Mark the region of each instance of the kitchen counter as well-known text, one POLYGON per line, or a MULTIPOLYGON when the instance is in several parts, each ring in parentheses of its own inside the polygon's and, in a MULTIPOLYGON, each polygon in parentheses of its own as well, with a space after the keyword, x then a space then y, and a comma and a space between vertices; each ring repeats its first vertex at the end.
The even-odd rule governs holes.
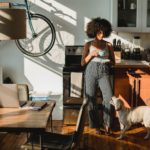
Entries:
POLYGON ((114 68, 150 68, 150 63, 146 61, 142 60, 141 61, 139 60, 125 60, 121 59, 123 60, 116 60, 116 64, 115 64, 114 68))
POLYGON ((117 60, 115 65, 114 68, 113 76, 114 82, 114 95, 122 99, 127 107, 133 107, 141 105, 146 105, 150 106, 150 101, 148 100, 147 100, 150 96, 150 63, 146 61, 126 60, 117 60))

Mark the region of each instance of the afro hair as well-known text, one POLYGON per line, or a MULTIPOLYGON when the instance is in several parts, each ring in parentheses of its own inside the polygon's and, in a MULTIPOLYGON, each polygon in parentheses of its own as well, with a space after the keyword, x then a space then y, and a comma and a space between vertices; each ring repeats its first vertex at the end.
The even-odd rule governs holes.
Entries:
POLYGON ((109 35, 110 35, 112 31, 112 27, 110 23, 110 22, 105 19, 102 19, 99 17, 95 18, 94 18, 87 24, 87 28, 86 33, 89 38, 95 38, 97 33, 101 31, 103 32, 104 36, 105 37, 109 37, 109 35))

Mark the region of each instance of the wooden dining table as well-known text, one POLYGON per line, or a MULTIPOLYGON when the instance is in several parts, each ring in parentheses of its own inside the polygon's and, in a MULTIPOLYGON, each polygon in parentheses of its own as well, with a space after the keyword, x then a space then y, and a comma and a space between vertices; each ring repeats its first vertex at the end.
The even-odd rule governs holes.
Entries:
MULTIPOLYGON (((37 134, 41 135, 40 138, 40 146, 42 150, 42 135, 45 131, 49 120, 52 122, 52 113, 56 103, 54 100, 49 100, 51 101, 46 101, 46 106, 40 110, 34 110, 30 108, 25 107, 19 108, 0 108, 0 132, 25 132, 30 133, 37 134)), ((35 102, 38 103, 38 102, 39 101, 35 102)), ((52 123, 50 124, 52 125, 52 123)), ((33 148, 33 145, 32 146, 33 148)))

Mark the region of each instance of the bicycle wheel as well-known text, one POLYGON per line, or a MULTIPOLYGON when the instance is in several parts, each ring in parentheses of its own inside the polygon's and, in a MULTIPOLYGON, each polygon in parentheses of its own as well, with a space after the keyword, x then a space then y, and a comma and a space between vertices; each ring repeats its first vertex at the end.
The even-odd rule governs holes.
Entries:
POLYGON ((55 41, 56 36, 55 29, 52 23, 49 19, 44 16, 40 14, 31 14, 31 18, 32 24, 36 34, 37 35, 33 37, 33 35, 28 22, 28 18, 27 21, 27 35, 26 39, 20 39, 16 40, 16 44, 19 49, 25 54, 29 56, 36 57, 41 56, 49 52, 53 46, 55 41))

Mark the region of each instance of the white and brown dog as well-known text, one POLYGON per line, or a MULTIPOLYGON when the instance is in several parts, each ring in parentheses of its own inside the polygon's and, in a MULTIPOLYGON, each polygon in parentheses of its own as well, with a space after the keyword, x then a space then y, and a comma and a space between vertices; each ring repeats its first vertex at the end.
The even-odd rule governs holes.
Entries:
POLYGON ((124 105, 123 101, 122 101, 118 98, 114 96, 113 96, 111 101, 110 102, 115 108, 115 109, 118 113, 119 120, 120 124, 121 132, 120 137, 119 135, 118 139, 122 139, 124 136, 126 131, 134 124, 140 123, 144 125, 145 126, 147 130, 147 135, 143 138, 145 139, 149 139, 150 135, 150 107, 148 106, 141 106, 134 108, 126 108, 124 105))

